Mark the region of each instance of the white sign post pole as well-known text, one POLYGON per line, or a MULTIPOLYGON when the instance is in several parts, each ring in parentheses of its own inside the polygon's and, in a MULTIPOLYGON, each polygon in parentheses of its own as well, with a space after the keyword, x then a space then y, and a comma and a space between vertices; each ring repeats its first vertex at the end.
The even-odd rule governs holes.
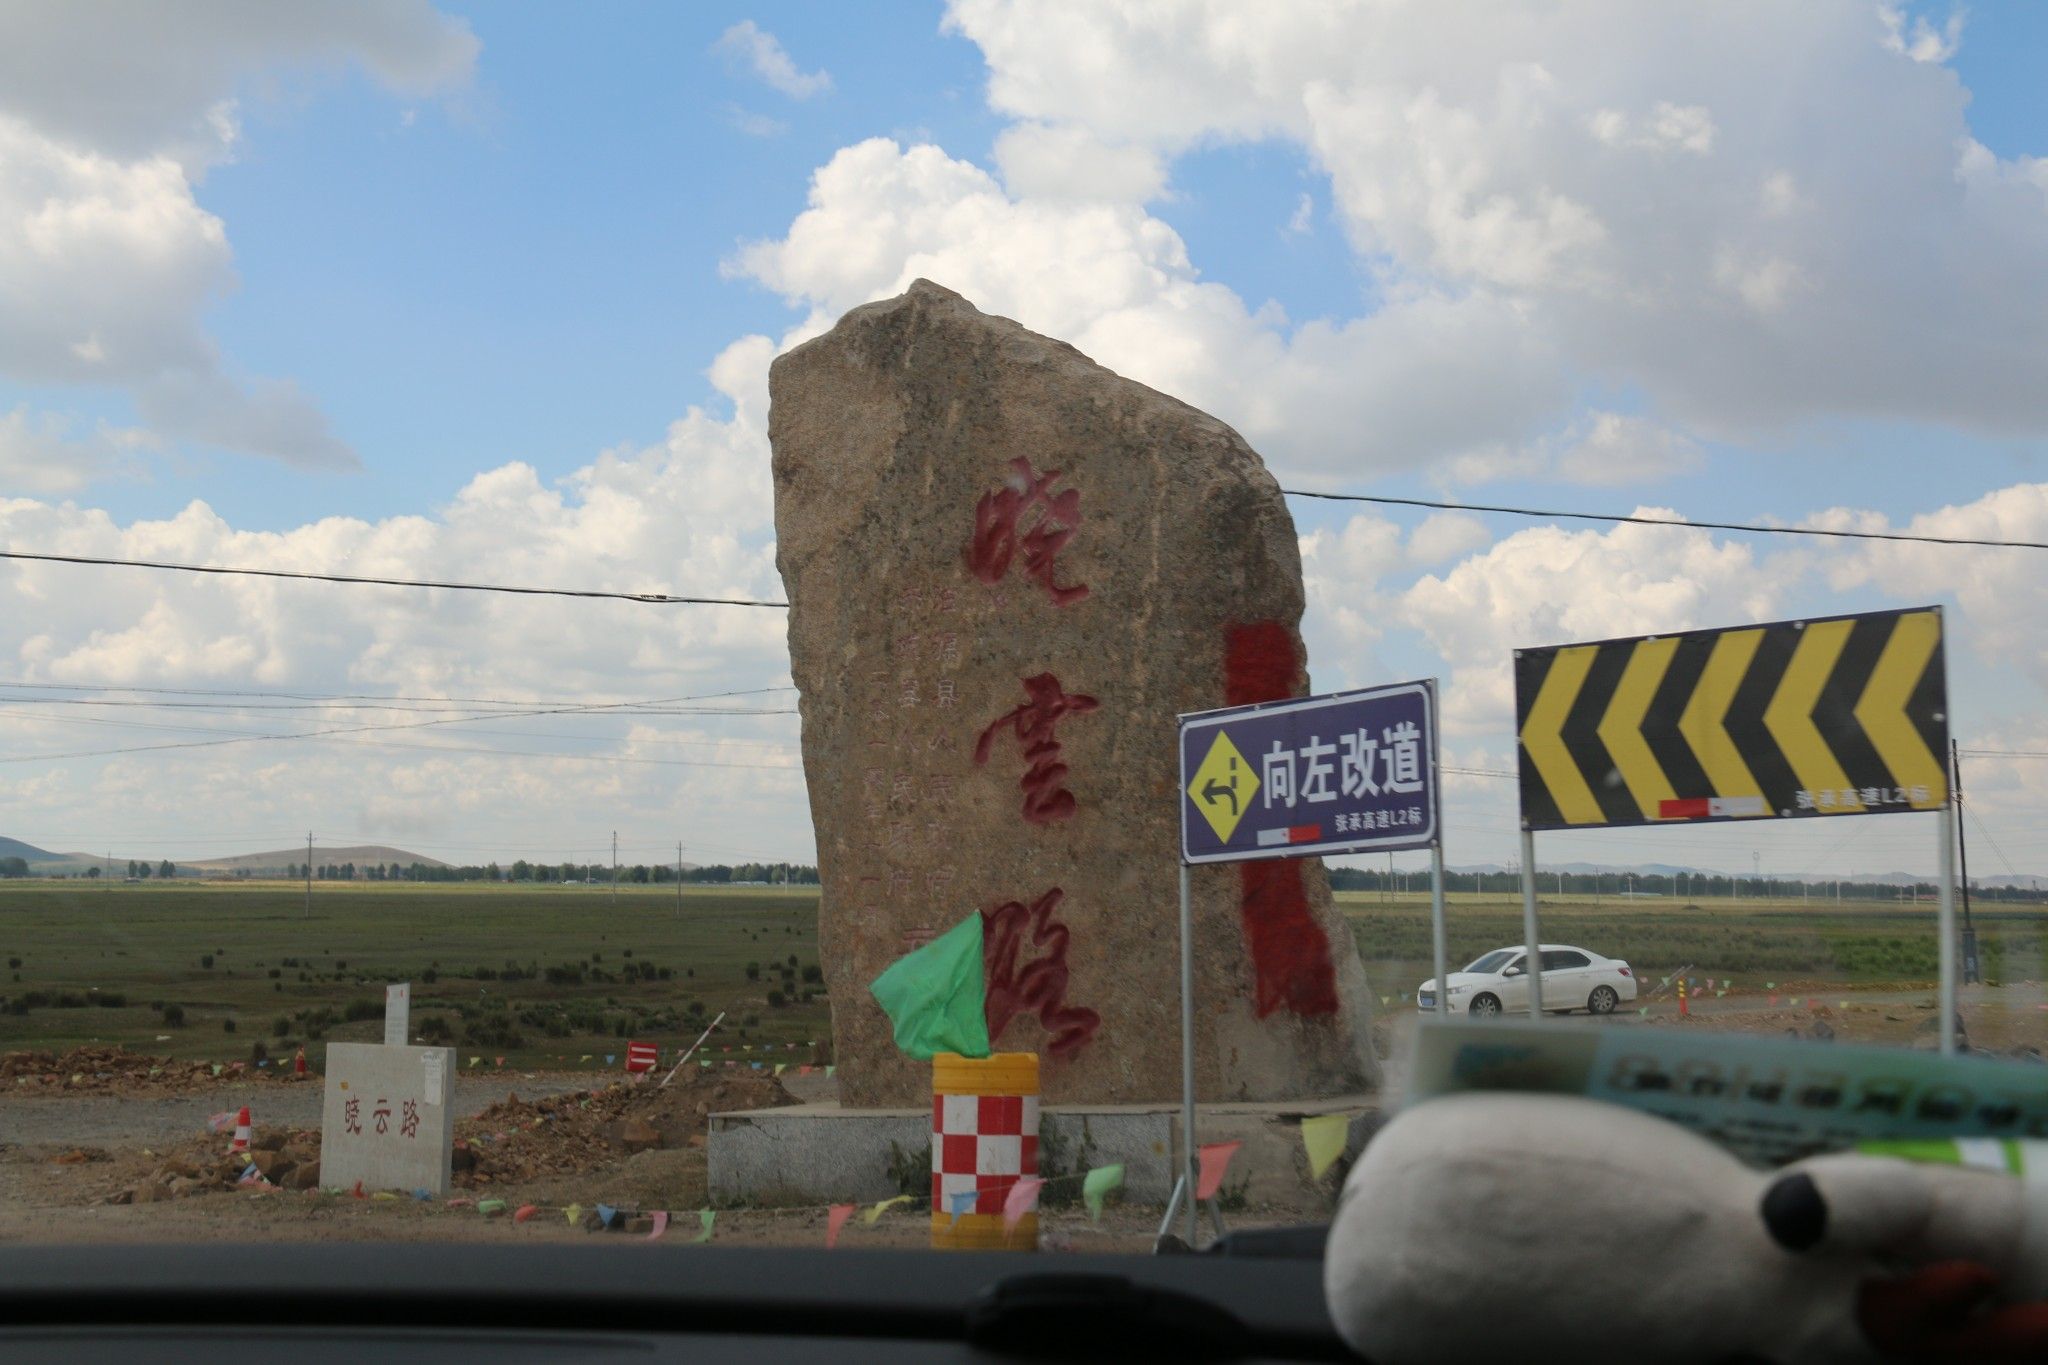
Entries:
POLYGON ((1182 1178, 1186 1183, 1186 1225, 1188 1246, 1193 1250, 1198 1235, 1197 1208, 1197 1176, 1195 1058, 1190 868, 1183 860, 1179 869, 1179 904, 1181 948, 1183 1126, 1184 1160, 1182 1178))
POLYGON ((661 1082, 657 1088, 666 1087, 683 1064, 688 1061, 723 1019, 726 1012, 722 1010, 685 1053, 678 1060, 661 1082))
POLYGON ((1433 964, 1436 981, 1436 1012, 1439 1018, 1448 1018, 1448 969, 1443 847, 1440 839, 1432 848, 1432 908, 1433 964))
POLYGON ((1536 871, 1533 833, 1524 827, 1521 838, 1525 938, 1526 942, 1525 977, 1527 983, 1531 1021, 1539 1021, 1543 1018, 1541 991, 1541 959, 1537 904, 1536 871))
MULTIPOLYGON (((1436 1012, 1440 1019, 1448 1019, 1448 971, 1441 792, 1433 789, 1432 794, 1437 803, 1437 832, 1431 848, 1433 964, 1436 981, 1436 1012)), ((1433 774, 1441 775, 1440 728, 1436 722, 1436 682, 1430 681, 1431 723, 1431 769, 1433 774)))
POLYGON ((409 1041, 409 983, 387 984, 386 1007, 384 1026, 384 1046, 407 1046, 409 1041))

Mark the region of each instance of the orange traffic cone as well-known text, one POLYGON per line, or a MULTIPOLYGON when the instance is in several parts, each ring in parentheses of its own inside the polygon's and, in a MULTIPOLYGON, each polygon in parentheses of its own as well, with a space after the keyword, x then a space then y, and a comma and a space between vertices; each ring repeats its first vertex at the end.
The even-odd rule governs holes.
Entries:
POLYGON ((235 1132, 230 1149, 231 1154, 249 1151, 251 1133, 251 1120, 250 1111, 247 1106, 243 1106, 238 1113, 235 1132))

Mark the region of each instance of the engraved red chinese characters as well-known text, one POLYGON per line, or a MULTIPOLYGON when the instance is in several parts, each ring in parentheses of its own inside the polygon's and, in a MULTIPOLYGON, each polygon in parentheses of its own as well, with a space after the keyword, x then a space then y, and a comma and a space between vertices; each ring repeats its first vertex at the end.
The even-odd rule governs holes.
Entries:
POLYGON ((1052 915, 1065 893, 1054 887, 1029 906, 1012 901, 983 911, 985 999, 984 1010, 988 1036, 993 1044, 1016 1015, 1035 1015, 1049 1036, 1047 1051, 1056 1058, 1071 1059, 1091 1040, 1102 1022, 1095 1011, 1065 1004, 1069 975, 1067 958, 1070 930, 1052 915), (1045 950, 1042 955, 1019 967, 1027 930, 1031 946, 1045 950))
POLYGON ((1014 730, 1028 768, 1019 783, 1025 793, 1022 818, 1033 824, 1048 824, 1071 818, 1077 802, 1063 784, 1069 769, 1060 759, 1061 746, 1055 737, 1055 728, 1064 717, 1095 711, 1099 704, 1095 696, 1065 694, 1057 677, 1048 671, 1022 680, 1029 700, 986 727, 976 743, 975 763, 986 765, 997 734, 1007 727, 1014 730))
POLYGON ((993 585, 1003 578, 1021 548, 1025 574, 1041 583, 1056 606, 1065 606, 1087 597, 1089 590, 1085 584, 1059 585, 1055 580, 1057 556, 1073 538, 1081 522, 1079 490, 1070 489, 1054 494, 1050 488, 1061 476, 1060 469, 1038 474, 1027 458, 1012 459, 1003 487, 983 495, 976 505, 974 531, 966 552, 967 569, 981 582, 993 585), (1022 529, 1023 518, 1035 509, 1039 512, 1028 529, 1022 529))

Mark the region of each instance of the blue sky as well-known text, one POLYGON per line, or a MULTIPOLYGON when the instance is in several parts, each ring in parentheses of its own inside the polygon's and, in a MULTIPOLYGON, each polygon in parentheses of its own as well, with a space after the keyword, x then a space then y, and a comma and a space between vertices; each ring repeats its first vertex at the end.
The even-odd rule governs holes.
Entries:
MULTIPOLYGON (((2048 8, 2028 3, 1891 7, 1851 0, 1757 6, 1747 31, 1605 5, 1502 6, 1495 31, 1460 40, 1418 5, 1338 43, 1346 11, 1278 6, 1255 62, 1203 33, 1200 6, 1157 33, 1115 6, 1055 5, 1025 19, 1001 0, 938 5, 408 5, 337 19, 281 5, 271 32, 235 44, 208 5, 123 39, 189 79, 124 74, 119 50, 79 59, 70 17, 30 9, 0 17, 21 94, 0 97, 0 148, 83 204, 114 182, 169 228, 104 259, 78 247, 78 285, 20 287, 53 336, 0 342, 0 490, 9 544, 393 565, 452 575, 772 592, 755 396, 766 356, 864 298, 894 291, 910 259, 939 260, 980 299, 1237 422, 1287 481, 1408 496, 1792 523, 1827 511, 2043 538, 2035 489, 2048 441, 2036 299, 2048 298, 2048 8), (136 334, 218 355, 220 414, 170 405, 155 361, 79 362, 124 306, 93 287, 109 258, 112 294, 163 292, 136 334), (262 379, 296 386, 287 435, 235 443, 208 439, 262 379), (675 532, 612 536, 593 495, 621 480, 675 532), (88 115, 22 75, 41 62, 83 91, 131 85, 119 114, 88 115), (483 529, 509 514, 559 517, 560 541, 492 552, 483 529), (931 232, 943 212, 987 229, 980 256, 931 232), (1081 242, 1072 261, 1035 254, 1048 223, 1081 242), (1398 382, 1398 359, 1440 343, 1445 362, 1398 382), (355 468, 307 467, 313 448, 347 450, 355 468), (788 62, 781 78, 747 54, 765 42, 788 62)), ((1639 544, 1588 531, 1581 613, 1517 597, 1529 557, 1556 559, 1515 519, 1424 524, 1424 515, 1301 503, 1318 684, 1443 674, 1466 763, 1509 765, 1487 662, 1502 631, 1527 644, 1676 611, 1674 624, 1943 601, 1984 641, 1959 670, 1988 745, 2040 743, 2048 607, 2013 561, 1830 556, 1673 531, 1639 544), (1429 615, 1430 603, 1489 627, 1486 640, 1429 615)), ((53 625, 48 586, 25 592, 0 643, 17 679, 457 690, 493 680, 533 696, 649 696, 780 681, 773 631, 703 623, 660 627, 683 663, 607 653, 631 614, 532 625, 480 609, 390 623, 295 599, 108 593, 96 584, 53 625), (552 667, 491 652, 522 628, 563 643, 552 667)), ((87 824, 136 774, 120 759, 16 768, 14 793, 87 824)), ((801 803, 773 784, 722 846, 807 855, 801 803)), ((405 800, 343 798, 323 819, 393 838, 446 803, 423 779, 405 800)), ((2013 763, 1990 776, 2014 838, 2048 824, 2048 776, 2013 763)), ((767 718, 679 743, 788 745, 793 726, 767 718)), ((31 209, 0 201, 0 299, 8 298, 8 233, 31 243, 31 209)), ((179 813, 135 815, 134 837, 178 837, 179 813)), ((1478 826, 1501 807, 1476 790, 1478 826)))

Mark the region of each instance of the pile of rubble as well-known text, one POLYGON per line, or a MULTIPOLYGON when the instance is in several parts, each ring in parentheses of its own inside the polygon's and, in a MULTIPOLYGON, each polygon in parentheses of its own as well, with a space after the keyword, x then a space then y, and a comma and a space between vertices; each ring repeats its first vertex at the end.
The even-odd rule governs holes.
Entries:
MULTIPOLYGON (((507 1187, 538 1178, 603 1171, 644 1150, 702 1145, 711 1112, 787 1106, 797 1102, 771 1075, 747 1074, 682 1077, 665 1090, 652 1082, 615 1084, 593 1092, 569 1092, 530 1102, 513 1095, 458 1124, 453 1156, 453 1183, 465 1188, 507 1187)), ((112 1192, 103 1202, 127 1205, 251 1188, 320 1189, 321 1136, 318 1130, 258 1127, 246 1155, 225 1152, 229 1132, 197 1137, 157 1159, 149 1174, 112 1192)), ((104 1160, 104 1154, 80 1154, 75 1161, 104 1160)))
POLYGON ((458 1124, 453 1179, 464 1187, 514 1184, 539 1177, 599 1170, 640 1151, 703 1144, 711 1112, 788 1106, 798 1102, 771 1075, 751 1073, 680 1075, 665 1089, 650 1081, 637 1084, 619 1083, 591 1092, 571 1092, 529 1102, 514 1094, 458 1124))
POLYGON ((253 1134, 248 1153, 223 1153, 221 1137, 198 1138, 177 1151, 165 1154, 146 1177, 109 1195, 103 1202, 118 1205, 149 1203, 247 1187, 310 1190, 320 1185, 319 1132, 262 1127, 253 1134))
POLYGON ((0 1093, 15 1095, 57 1092, 120 1092, 124 1094, 174 1093, 223 1085, 263 1081, 308 1083, 319 1079, 311 1074, 295 1076, 289 1059, 266 1068, 252 1067, 246 1062, 217 1063, 147 1056, 110 1045, 87 1045, 59 1054, 49 1050, 10 1051, 0 1055, 0 1093))

